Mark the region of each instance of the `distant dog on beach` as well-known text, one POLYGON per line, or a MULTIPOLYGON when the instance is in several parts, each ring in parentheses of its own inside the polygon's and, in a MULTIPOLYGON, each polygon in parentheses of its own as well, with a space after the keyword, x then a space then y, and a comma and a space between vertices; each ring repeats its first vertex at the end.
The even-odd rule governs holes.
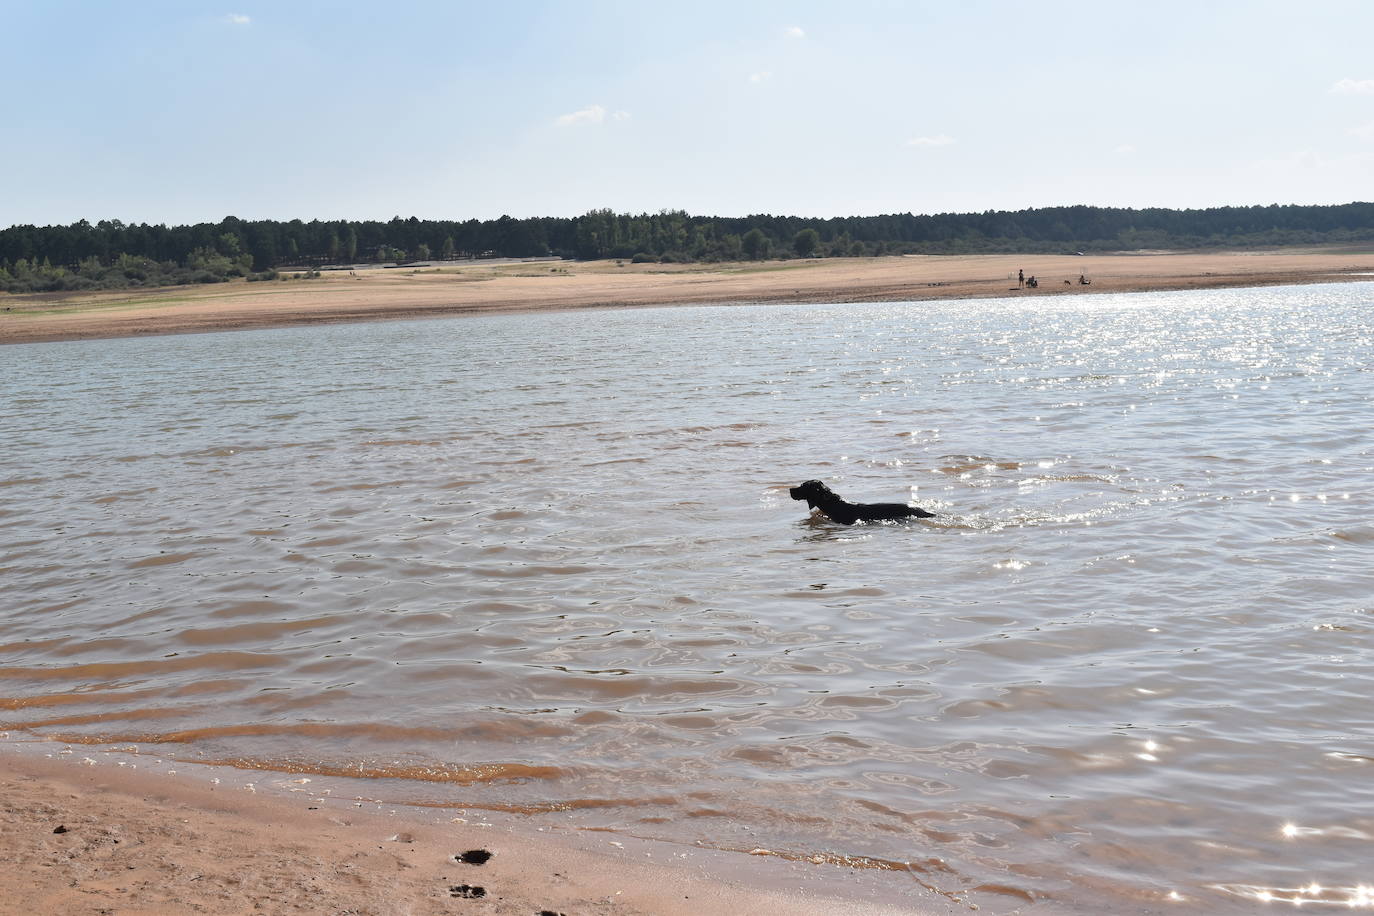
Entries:
POLYGON ((893 520, 911 517, 921 518, 934 517, 934 513, 919 508, 897 503, 853 503, 845 501, 820 480, 809 480, 788 490, 793 500, 805 500, 809 508, 818 509, 829 518, 841 524, 849 525, 859 521, 893 520))

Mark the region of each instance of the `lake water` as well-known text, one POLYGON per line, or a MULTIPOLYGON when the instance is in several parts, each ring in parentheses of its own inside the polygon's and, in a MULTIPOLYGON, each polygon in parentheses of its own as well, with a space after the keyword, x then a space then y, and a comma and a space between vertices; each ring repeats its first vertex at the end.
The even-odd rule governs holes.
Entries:
POLYGON ((607 829, 625 835, 883 869, 986 911, 1249 912, 1256 906, 1374 906, 1374 404, 1374 283, 1289 288, 928 303, 691 308, 524 315, 4 347, 0 466, 0 724, 14 736, 138 746, 138 753, 360 784, 371 798, 517 813, 529 823, 607 829), (785 488, 818 477, 854 501, 912 501, 941 514, 930 521, 845 527, 809 516, 785 488))

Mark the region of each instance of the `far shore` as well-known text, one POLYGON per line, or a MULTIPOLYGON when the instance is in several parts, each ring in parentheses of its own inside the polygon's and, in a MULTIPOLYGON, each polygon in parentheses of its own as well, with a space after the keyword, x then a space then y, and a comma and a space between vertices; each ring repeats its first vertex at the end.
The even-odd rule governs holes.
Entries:
POLYGON ((1078 255, 951 255, 797 260, 718 264, 638 264, 610 261, 442 262, 429 266, 325 271, 319 278, 248 282, 96 293, 24 295, 0 294, 0 343, 22 343, 232 330, 325 323, 449 317, 489 313, 681 305, 799 302, 822 303, 1084 295, 1129 292, 1304 284, 1374 279, 1374 248, 1287 249, 1235 252, 1148 252, 1078 255), (1039 280, 1038 288, 1018 287, 1019 270, 1039 280))

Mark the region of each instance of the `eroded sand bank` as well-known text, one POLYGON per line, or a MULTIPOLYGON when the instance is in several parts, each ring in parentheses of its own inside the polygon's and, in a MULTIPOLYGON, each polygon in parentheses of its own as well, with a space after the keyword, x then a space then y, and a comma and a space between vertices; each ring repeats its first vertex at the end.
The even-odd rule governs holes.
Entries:
POLYGON ((728 303, 897 301, 927 299, 1085 295, 1116 292, 1311 283, 1365 278, 1374 270, 1374 250, 1285 250, 1273 252, 1144 253, 1074 256, 969 255, 777 261, 756 264, 680 265, 545 261, 514 263, 456 262, 436 267, 326 271, 321 278, 95 294, 27 296, 0 295, 0 342, 14 343, 225 330, 332 322, 456 316, 487 312, 728 303), (1041 281, 1037 289, 1017 289, 1017 270, 1041 281), (1082 274, 1092 285, 1077 283, 1082 274))

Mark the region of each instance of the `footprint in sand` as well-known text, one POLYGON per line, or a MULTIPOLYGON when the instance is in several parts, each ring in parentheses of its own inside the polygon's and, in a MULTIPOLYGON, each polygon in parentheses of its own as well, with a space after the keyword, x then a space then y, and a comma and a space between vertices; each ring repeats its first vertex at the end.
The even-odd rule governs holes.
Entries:
POLYGON ((475 899, 485 897, 486 891, 483 887, 477 886, 470 886, 465 884, 461 885, 450 886, 449 890, 450 896, 454 898, 475 899))

